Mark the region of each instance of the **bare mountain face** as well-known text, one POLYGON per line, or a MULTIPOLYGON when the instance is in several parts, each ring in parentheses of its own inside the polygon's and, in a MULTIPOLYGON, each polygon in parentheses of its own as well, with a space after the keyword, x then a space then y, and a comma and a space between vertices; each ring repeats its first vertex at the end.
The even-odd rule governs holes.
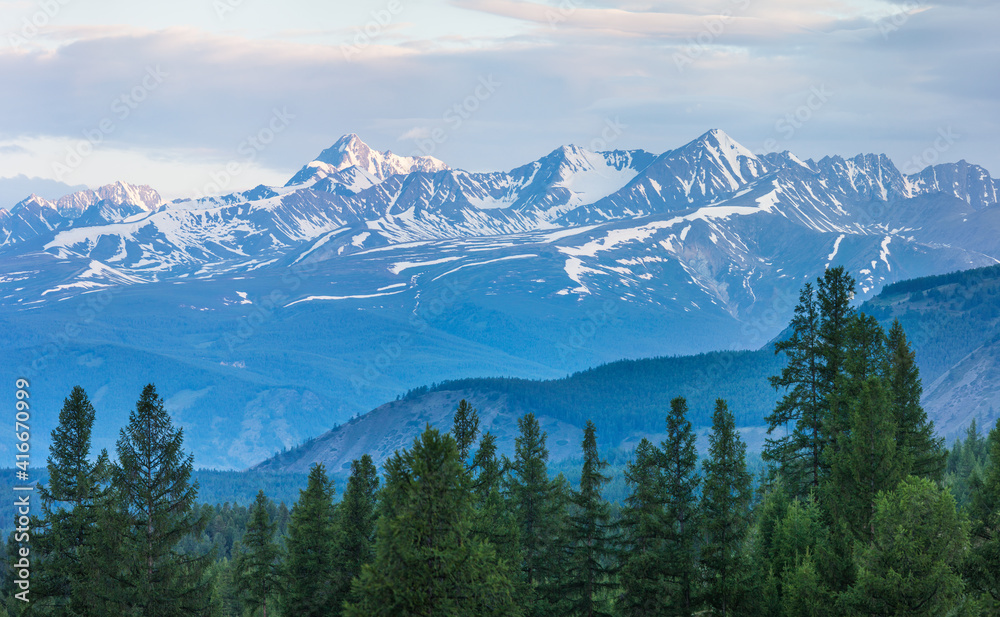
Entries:
POLYGON ((187 422, 199 464, 243 467, 421 384, 479 374, 550 378, 616 359, 760 347, 787 324, 800 287, 830 265, 844 265, 858 277, 862 298, 897 280, 998 263, 1000 256, 995 181, 981 168, 961 162, 903 175, 884 154, 802 161, 789 152, 757 156, 721 131, 713 130, 678 148, 658 155, 640 150, 595 152, 567 145, 514 170, 473 174, 429 157, 403 157, 374 149, 348 134, 299 171, 285 186, 163 204, 152 189, 120 184, 55 202, 31 198, 0 214, 0 321, 13 359, 3 373, 37 373, 47 380, 54 406, 75 382, 107 390, 111 436, 145 381, 160 381, 178 417, 187 422), (101 377, 121 362, 121 380, 101 377))

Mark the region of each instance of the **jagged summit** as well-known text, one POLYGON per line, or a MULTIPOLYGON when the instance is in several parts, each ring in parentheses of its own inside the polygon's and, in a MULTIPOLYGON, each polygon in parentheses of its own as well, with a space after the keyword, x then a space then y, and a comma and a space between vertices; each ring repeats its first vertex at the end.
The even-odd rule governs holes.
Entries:
POLYGON ((354 166, 379 183, 392 175, 418 172, 434 172, 450 169, 447 165, 434 157, 426 156, 409 157, 396 155, 389 150, 379 151, 372 148, 363 141, 354 132, 343 136, 329 148, 325 149, 312 161, 306 165, 287 182, 286 187, 316 181, 333 176, 354 166))
POLYGON ((145 211, 151 211, 164 202, 158 192, 146 185, 133 185, 120 181, 93 189, 88 189, 68 194, 54 201, 43 198, 33 193, 12 207, 11 213, 26 209, 49 208, 54 210, 64 217, 71 219, 78 217, 89 208, 100 202, 108 202, 115 205, 131 205, 145 211))

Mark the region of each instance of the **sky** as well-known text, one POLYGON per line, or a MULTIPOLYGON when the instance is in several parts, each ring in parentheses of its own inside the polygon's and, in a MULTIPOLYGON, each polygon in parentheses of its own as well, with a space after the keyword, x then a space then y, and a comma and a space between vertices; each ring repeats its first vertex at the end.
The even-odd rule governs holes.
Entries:
POLYGON ((790 150, 802 159, 873 152, 888 154, 904 172, 964 158, 1000 176, 1000 3, 995 0, 885 1, 861 0, 361 0, 353 1, 176 0, 154 3, 125 0, 0 0, 0 179, 24 176, 94 187, 119 180, 152 186, 168 199, 282 183, 345 133, 356 133, 372 147, 407 155, 426 154, 466 170, 510 170, 568 143, 599 150, 641 148, 657 154, 680 146, 712 128, 720 128, 754 152, 790 150))

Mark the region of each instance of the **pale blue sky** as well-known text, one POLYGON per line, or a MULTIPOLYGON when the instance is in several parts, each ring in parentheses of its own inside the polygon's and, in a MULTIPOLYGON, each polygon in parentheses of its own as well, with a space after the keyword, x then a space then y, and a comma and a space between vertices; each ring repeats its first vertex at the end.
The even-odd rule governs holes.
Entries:
POLYGON ((752 150, 788 149, 803 158, 874 151, 888 153, 901 168, 964 158, 1000 175, 1000 42, 1000 4, 992 0, 899 3, 840 0, 534 0, 381 0, 352 2, 197 0, 151 3, 98 0, 38 0, 0 3, 0 178, 24 174, 91 186, 118 180, 151 184, 168 197, 190 196, 224 175, 229 191, 283 180, 346 132, 356 132, 373 147, 404 153, 430 153, 453 166, 474 170, 511 169, 568 143, 605 148, 641 148, 658 152, 679 146, 710 128, 721 128, 752 150))

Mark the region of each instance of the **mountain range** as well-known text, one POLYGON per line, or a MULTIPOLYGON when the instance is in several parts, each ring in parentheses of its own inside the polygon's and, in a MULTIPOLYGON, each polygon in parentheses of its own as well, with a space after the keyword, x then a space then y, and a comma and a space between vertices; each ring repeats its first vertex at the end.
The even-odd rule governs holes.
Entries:
POLYGON ((209 198, 164 202, 153 188, 119 183, 49 201, 34 195, 0 212, 0 339, 10 354, 0 378, 32 377, 42 415, 36 434, 47 435, 62 397, 78 382, 94 395, 100 416, 94 443, 110 448, 143 384, 155 380, 201 466, 246 467, 369 410, 415 386, 476 375, 552 378, 620 359, 760 348, 785 327, 802 285, 831 265, 845 265, 859 280, 859 300, 872 298, 885 284, 1000 262, 1000 184, 985 169, 962 161, 903 175, 886 156, 873 154, 801 160, 789 152, 756 155, 720 130, 711 130, 674 150, 658 154, 640 150, 595 152, 568 145, 511 171, 475 172, 454 169, 432 157, 406 157, 371 149, 355 135, 345 135, 285 183, 209 198))

